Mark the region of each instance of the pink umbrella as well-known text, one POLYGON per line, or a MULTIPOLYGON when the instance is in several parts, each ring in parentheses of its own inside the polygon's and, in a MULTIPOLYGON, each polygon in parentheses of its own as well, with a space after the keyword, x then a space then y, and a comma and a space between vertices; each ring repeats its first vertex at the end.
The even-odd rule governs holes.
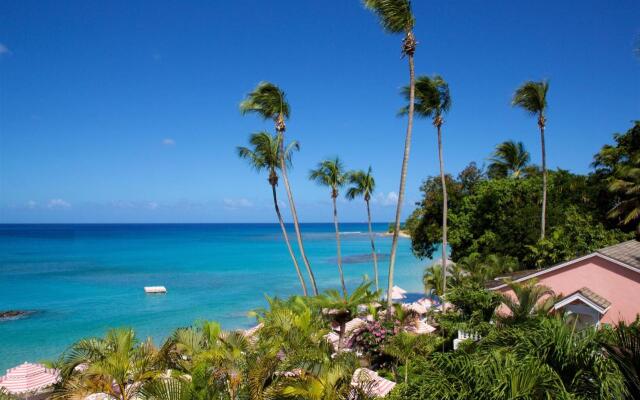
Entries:
POLYGON ((26 362, 14 368, 8 369, 6 375, 0 377, 0 387, 4 387, 8 392, 15 394, 36 392, 54 384, 60 379, 59 372, 54 369, 50 369, 40 364, 34 364, 26 362))

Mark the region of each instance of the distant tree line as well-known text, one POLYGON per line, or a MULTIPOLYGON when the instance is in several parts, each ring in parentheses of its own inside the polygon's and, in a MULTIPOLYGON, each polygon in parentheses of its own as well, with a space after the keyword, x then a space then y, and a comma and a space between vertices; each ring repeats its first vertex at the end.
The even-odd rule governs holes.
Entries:
MULTIPOLYGON (((447 175, 449 231, 448 240, 454 262, 470 257, 481 258, 493 255, 515 258, 520 269, 546 266, 582 255, 602 247, 640 236, 640 121, 636 121, 626 133, 614 135, 614 144, 607 144, 594 156, 593 171, 586 175, 576 174, 560 169, 548 171, 547 234, 541 239, 538 221, 542 200, 540 190, 543 178, 540 168, 530 163, 530 156, 523 144, 510 141, 499 144, 490 158, 486 169, 472 162, 455 177, 447 175)), ((425 179, 420 189, 424 196, 404 225, 412 236, 412 250, 420 258, 432 257, 440 246, 442 234, 442 199, 441 180, 439 176, 432 176, 425 179)))

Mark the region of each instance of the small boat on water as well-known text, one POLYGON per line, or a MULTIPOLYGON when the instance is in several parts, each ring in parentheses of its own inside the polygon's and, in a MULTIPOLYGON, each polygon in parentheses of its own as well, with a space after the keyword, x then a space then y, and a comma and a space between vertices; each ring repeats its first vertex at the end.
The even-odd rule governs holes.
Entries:
POLYGON ((163 286, 145 286, 144 289, 145 293, 150 294, 165 294, 167 293, 167 289, 163 286))

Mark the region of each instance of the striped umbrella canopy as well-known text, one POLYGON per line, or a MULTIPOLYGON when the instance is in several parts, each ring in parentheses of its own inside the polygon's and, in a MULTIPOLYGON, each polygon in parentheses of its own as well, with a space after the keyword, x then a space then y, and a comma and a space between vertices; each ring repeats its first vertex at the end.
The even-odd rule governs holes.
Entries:
POLYGON ((354 371, 351 383, 352 387, 359 387, 363 390, 370 396, 377 398, 381 398, 384 397, 395 387, 396 383, 379 376, 375 371, 365 368, 359 368, 354 371))
POLYGON ((9 392, 15 394, 35 392, 55 384, 60 378, 58 370, 47 368, 41 364, 25 363, 18 366, 7 370, 6 375, 0 377, 0 387, 4 387, 9 392))

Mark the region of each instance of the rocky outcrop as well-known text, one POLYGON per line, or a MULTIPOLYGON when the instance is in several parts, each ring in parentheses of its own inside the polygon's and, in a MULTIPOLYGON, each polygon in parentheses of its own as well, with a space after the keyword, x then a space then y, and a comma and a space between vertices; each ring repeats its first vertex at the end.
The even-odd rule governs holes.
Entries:
POLYGON ((2 321, 18 319, 26 317, 29 315, 34 313, 34 311, 22 310, 10 310, 6 311, 0 311, 0 321, 2 321))

